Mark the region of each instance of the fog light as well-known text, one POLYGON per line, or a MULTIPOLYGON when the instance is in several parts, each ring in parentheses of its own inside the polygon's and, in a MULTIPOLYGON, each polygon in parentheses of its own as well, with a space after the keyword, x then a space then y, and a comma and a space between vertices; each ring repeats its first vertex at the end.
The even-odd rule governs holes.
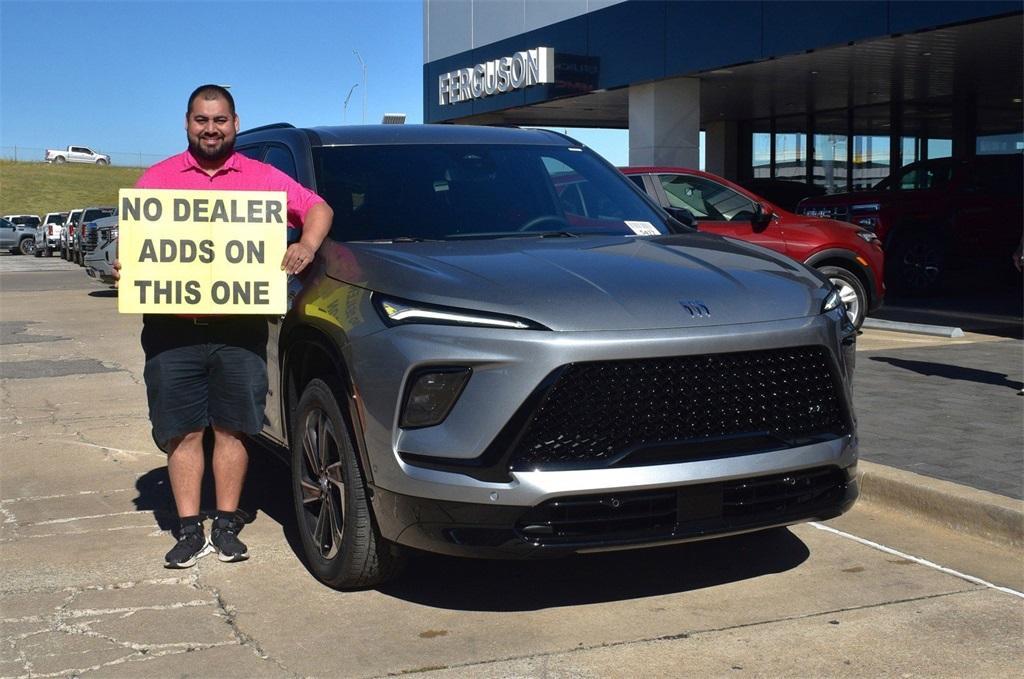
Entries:
POLYGON ((416 428, 434 426, 444 421, 469 379, 472 371, 468 368, 437 368, 419 372, 411 378, 400 421, 401 428, 416 428))

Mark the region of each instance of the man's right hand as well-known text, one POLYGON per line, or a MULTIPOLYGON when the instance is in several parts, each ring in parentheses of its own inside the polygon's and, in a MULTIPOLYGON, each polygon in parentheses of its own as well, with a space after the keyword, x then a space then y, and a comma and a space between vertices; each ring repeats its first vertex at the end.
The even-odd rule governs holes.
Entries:
POLYGON ((114 283, 114 287, 118 289, 119 285, 121 264, 119 259, 115 259, 112 264, 114 283))

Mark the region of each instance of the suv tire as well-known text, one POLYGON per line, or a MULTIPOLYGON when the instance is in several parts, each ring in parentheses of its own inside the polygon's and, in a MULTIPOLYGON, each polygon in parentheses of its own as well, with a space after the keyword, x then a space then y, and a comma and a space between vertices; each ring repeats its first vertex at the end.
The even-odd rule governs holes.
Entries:
POLYGON ((19 241, 18 251, 23 255, 29 255, 34 253, 35 249, 35 239, 30 237, 24 238, 19 241))
POLYGON ((101 159, 97 159, 96 164, 99 165, 108 165, 109 163, 106 159, 100 158, 101 159))
POLYGON ((868 306, 867 294, 864 286, 856 274, 848 269, 837 266, 822 266, 818 270, 824 275, 836 286, 847 309, 847 314, 852 324, 858 329, 862 326, 868 306))
POLYGON ((940 237, 928 231, 916 230, 893 238, 886 262, 886 272, 888 276, 887 287, 891 287, 894 292, 910 295, 921 296, 931 294, 940 289, 946 270, 946 260, 945 249, 940 237))
POLYGON ((62 156, 56 156, 53 160, 54 163, 58 164, 62 164, 66 162, 66 158, 62 156))
POLYGON ((396 577, 405 559, 396 546, 383 539, 374 519, 363 474, 352 443, 351 431, 339 407, 335 394, 340 392, 324 379, 313 379, 305 387, 294 415, 291 442, 292 489, 298 528, 307 563, 315 576, 329 586, 339 589, 370 587, 396 577))

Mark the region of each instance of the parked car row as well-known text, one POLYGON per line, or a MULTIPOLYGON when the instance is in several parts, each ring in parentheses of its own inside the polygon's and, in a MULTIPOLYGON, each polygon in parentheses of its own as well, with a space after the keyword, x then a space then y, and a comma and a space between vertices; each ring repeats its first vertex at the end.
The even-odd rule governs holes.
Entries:
MULTIPOLYGON (((50 257, 56 252, 64 259, 86 267, 86 260, 94 251, 103 250, 112 234, 115 241, 117 236, 116 208, 108 206, 94 206, 62 212, 49 212, 41 219, 36 215, 4 215, 0 227, 0 247, 6 248, 14 254, 33 254, 37 257, 50 257)), ((89 272, 91 276, 104 280, 103 276, 89 272)), ((94 267, 98 271, 103 268, 98 261, 94 267)), ((107 253, 103 252, 101 258, 107 253)))

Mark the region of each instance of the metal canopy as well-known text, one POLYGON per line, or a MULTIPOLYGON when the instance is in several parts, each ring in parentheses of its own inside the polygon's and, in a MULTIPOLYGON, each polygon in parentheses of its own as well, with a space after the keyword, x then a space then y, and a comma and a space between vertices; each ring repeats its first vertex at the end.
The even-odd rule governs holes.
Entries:
MULTIPOLYGON (((701 125, 717 121, 746 120, 794 115, 794 122, 810 113, 845 110, 850 107, 880 105, 876 116, 865 116, 863 133, 885 133, 889 123, 889 103, 907 102, 906 121, 934 120, 933 126, 948 125, 954 98, 964 97, 985 113, 985 126, 1005 130, 1020 130, 1024 116, 1024 73, 1022 52, 1024 16, 1013 16, 874 40, 692 74, 701 79, 701 125)), ((463 118, 459 123, 628 128, 628 88, 620 88, 463 118)), ((828 115, 819 118, 818 129, 828 128, 828 115)))

